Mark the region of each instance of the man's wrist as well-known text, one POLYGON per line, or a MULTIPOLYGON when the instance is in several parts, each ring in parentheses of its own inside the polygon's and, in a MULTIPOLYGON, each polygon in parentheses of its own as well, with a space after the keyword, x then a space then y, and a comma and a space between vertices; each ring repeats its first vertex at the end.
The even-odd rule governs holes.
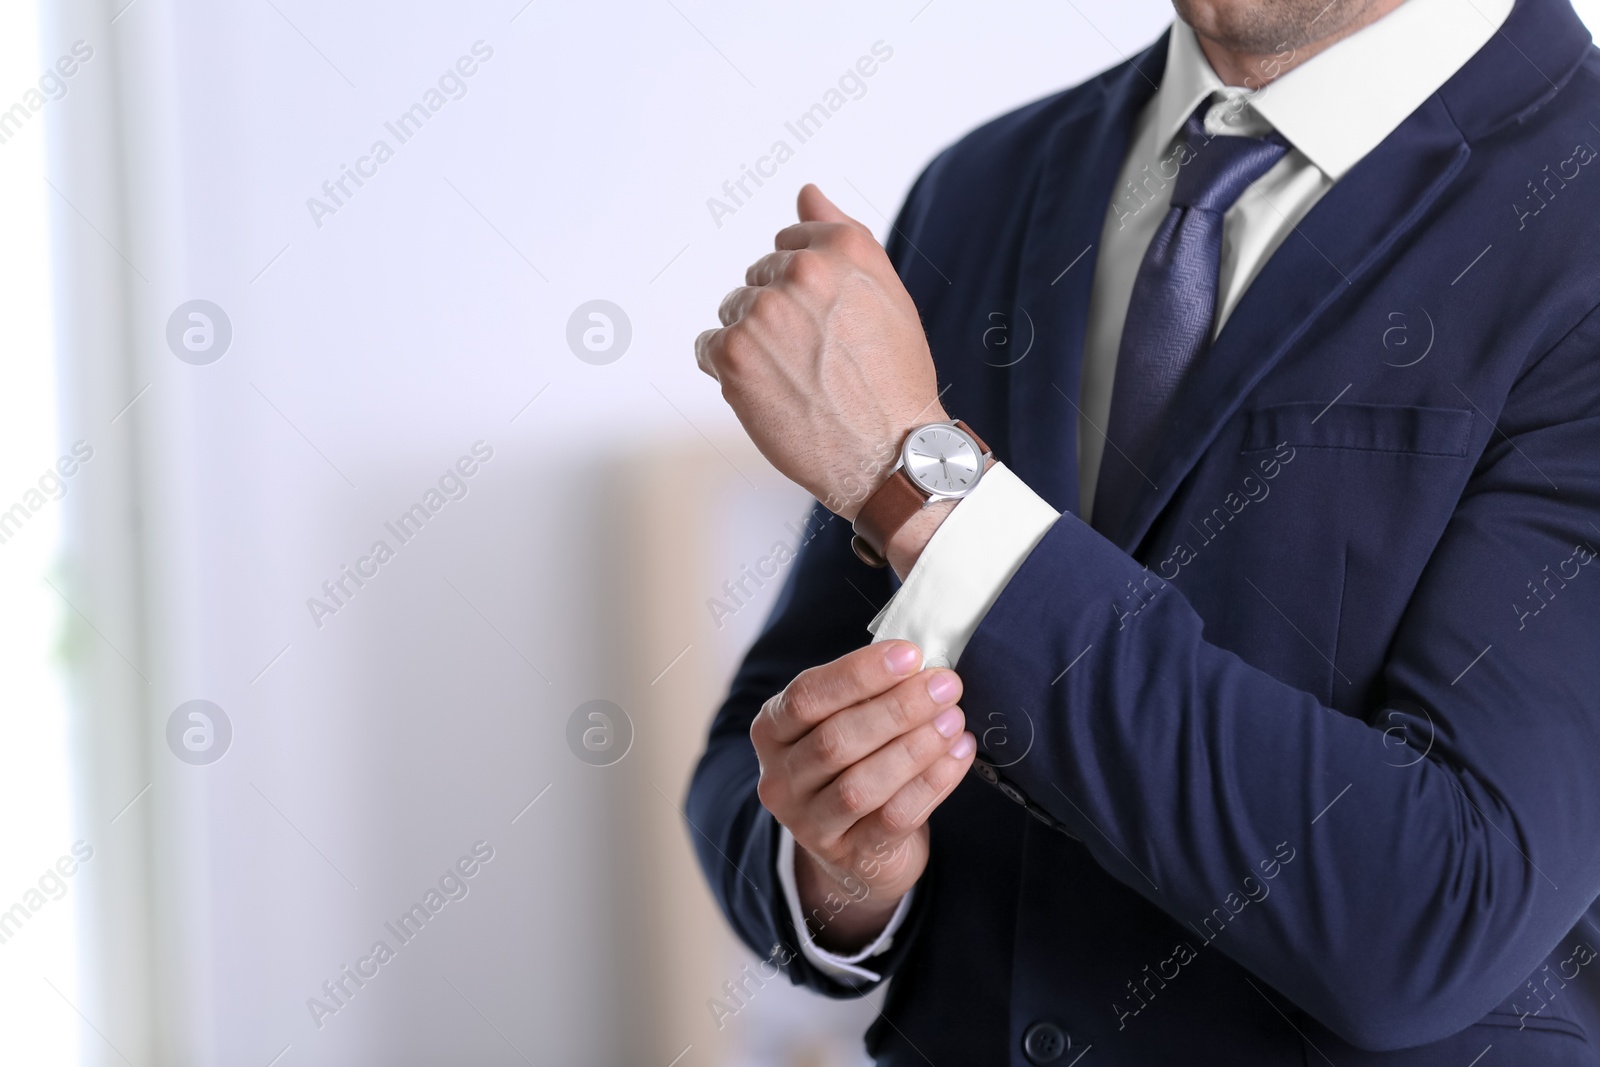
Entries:
MULTIPOLYGON (((885 557, 898 576, 905 580, 938 529, 960 503, 960 499, 934 501, 922 509, 901 527, 891 538, 886 548, 885 557)), ((995 461, 991 455, 985 465, 985 472, 994 465, 995 461)))
POLYGON ((882 932, 897 908, 904 893, 889 893, 872 887, 856 875, 848 874, 843 878, 815 855, 796 843, 795 868, 796 885, 809 936, 818 947, 828 952, 845 955, 860 951, 882 932))
POLYGON ((890 429, 877 437, 870 453, 857 459, 853 471, 844 477, 839 488, 823 499, 824 505, 848 522, 854 522, 868 499, 895 474, 905 441, 916 429, 929 423, 952 421, 942 408, 935 404, 920 413, 915 419, 896 429, 890 429))

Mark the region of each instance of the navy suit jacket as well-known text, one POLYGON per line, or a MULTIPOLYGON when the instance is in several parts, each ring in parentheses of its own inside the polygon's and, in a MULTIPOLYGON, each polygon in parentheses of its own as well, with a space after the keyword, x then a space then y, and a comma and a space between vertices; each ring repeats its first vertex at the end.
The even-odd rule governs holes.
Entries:
MULTIPOLYGON (((1600 54, 1566 0, 1519 0, 1502 31, 1327 194, 1274 253, 1183 385, 1138 506, 1108 537, 1077 519, 1076 398, 1097 241, 1133 122, 1161 79, 1166 40, 1089 82, 984 125, 938 157, 913 186, 888 248, 924 319, 948 409, 976 427, 1011 469, 1064 514, 1009 583, 956 664, 983 762, 931 816, 932 856, 907 925, 880 963, 894 980, 866 1045, 882 1065, 1028 1064, 1023 1035, 1041 1021, 1063 1032, 1061 1064, 1394 1065, 1600 1064, 1600 589, 1600 54)), ((829 995, 852 995, 804 961, 773 870, 778 827, 758 802, 749 724, 763 702, 801 671, 865 644, 867 622, 894 591, 892 578, 855 560, 846 524, 819 510, 771 617, 737 674, 692 782, 686 810, 706 878, 741 939, 763 957, 781 945, 789 976, 829 995)))

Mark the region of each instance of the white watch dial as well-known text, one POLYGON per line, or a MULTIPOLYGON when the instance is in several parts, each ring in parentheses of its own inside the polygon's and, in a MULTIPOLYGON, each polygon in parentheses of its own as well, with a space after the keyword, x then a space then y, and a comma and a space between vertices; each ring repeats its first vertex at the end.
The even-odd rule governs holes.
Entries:
POLYGON ((972 438, 952 425, 937 423, 918 428, 908 438, 903 449, 902 458, 907 476, 923 490, 936 497, 962 497, 975 486, 985 461, 972 438))

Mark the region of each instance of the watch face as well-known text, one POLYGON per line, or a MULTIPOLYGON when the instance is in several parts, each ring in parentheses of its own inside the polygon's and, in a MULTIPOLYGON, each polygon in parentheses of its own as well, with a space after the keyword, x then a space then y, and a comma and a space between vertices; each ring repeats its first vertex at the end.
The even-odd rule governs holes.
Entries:
POLYGON ((976 484, 984 463, 975 440, 951 424, 935 423, 915 429, 907 440, 902 453, 905 472, 914 483, 933 497, 964 497, 976 484))

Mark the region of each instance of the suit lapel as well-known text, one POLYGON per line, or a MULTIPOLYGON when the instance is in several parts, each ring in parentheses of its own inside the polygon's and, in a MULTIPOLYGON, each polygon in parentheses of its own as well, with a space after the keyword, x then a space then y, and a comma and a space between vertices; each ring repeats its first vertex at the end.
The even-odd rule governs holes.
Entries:
POLYGON ((1049 135, 1039 185, 1029 211, 1011 322, 1032 326, 1033 351, 1012 368, 1008 394, 1008 466, 1057 510, 1078 513, 1077 409, 1084 340, 1101 228, 1134 122, 1161 80, 1167 52, 1166 33, 1150 49, 1096 80, 1074 107, 1059 119, 1049 135))
POLYGON ((1134 550, 1191 469, 1251 389, 1338 298, 1348 290, 1416 223, 1457 175, 1469 155, 1468 146, 1443 103, 1435 95, 1330 190, 1271 256, 1231 315, 1212 347, 1192 367, 1172 402, 1170 432, 1162 435, 1148 472, 1156 487, 1146 486, 1122 525, 1106 535, 1125 550, 1134 550))

